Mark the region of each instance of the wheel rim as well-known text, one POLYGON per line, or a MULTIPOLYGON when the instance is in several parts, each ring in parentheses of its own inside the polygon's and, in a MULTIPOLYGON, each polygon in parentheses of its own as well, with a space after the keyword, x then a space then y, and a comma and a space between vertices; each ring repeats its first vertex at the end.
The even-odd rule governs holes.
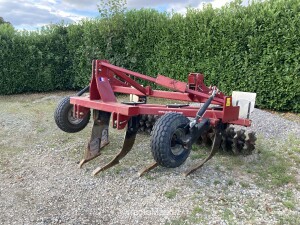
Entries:
POLYGON ((185 132, 183 128, 177 128, 173 134, 171 140, 171 150, 172 154, 176 155, 177 156, 183 153, 184 149, 182 145, 176 142, 177 139, 181 139, 185 136, 185 132))
POLYGON ((73 114, 73 106, 68 112, 68 117, 67 117, 69 122, 72 124, 77 125, 83 121, 83 119, 79 119, 74 117, 73 114))

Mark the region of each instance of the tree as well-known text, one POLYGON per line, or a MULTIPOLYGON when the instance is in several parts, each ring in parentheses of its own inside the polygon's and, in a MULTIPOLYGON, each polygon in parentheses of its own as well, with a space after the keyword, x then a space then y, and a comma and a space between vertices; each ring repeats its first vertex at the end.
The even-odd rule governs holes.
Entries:
POLYGON ((97 6, 101 18, 106 18, 116 16, 114 15, 124 14, 127 8, 126 7, 127 1, 125 0, 100 0, 100 2, 97 6))
POLYGON ((6 24, 11 25, 11 23, 7 21, 4 20, 3 17, 0 17, 0 26, 2 24, 6 24))

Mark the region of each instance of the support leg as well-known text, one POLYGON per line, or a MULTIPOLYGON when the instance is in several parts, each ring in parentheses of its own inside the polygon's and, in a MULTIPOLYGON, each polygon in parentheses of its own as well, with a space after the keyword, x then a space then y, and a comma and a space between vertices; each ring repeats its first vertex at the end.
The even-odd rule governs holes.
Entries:
POLYGON ((139 176, 141 177, 142 176, 149 171, 155 168, 159 165, 157 162, 155 162, 151 164, 145 168, 144 167, 141 171, 140 169, 139 176))
POLYGON ((215 155, 219 148, 222 140, 222 129, 218 128, 216 128, 216 131, 215 136, 213 142, 213 143, 210 154, 201 162, 188 170, 184 173, 184 176, 187 176, 193 172, 200 168, 210 159, 215 155))
POLYGON ((104 111, 94 110, 93 113, 94 123, 93 125, 91 137, 87 147, 84 154, 84 157, 79 164, 80 168, 87 162, 97 157, 101 154, 101 149, 108 144, 109 144, 108 134, 109 126, 109 122, 111 113, 105 112, 104 111))
POLYGON ((138 129, 139 117, 133 117, 128 121, 127 130, 125 136, 123 145, 121 151, 108 163, 102 167, 100 167, 96 168, 93 172, 93 175, 95 175, 102 171, 104 171, 115 165, 119 163, 119 161, 129 153, 135 141, 136 136, 138 129))

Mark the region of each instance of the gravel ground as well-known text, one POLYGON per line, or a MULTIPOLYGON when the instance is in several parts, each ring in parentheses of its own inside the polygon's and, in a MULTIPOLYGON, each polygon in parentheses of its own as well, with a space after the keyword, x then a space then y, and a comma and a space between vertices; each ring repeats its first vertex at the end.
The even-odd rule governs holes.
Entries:
POLYGON ((254 112, 251 114, 252 126, 248 129, 254 131, 258 134, 256 135, 261 135, 265 138, 270 138, 275 139, 286 140, 290 135, 294 135, 298 138, 300 138, 300 127, 298 122, 290 121, 278 115, 258 109, 254 109, 254 112))
MULTIPOLYGON (((0 97, 0 150, 0 224, 300 224, 300 207, 299 167, 299 162, 292 165, 296 181, 279 186, 274 186, 268 180, 264 181, 271 184, 267 187, 258 183, 259 173, 249 173, 245 170, 254 170, 257 165, 268 163, 257 157, 250 163, 243 159, 238 161, 234 157, 226 155, 218 155, 201 169, 188 177, 182 176, 182 172, 196 161, 190 157, 181 167, 175 169, 157 168, 139 179, 137 172, 153 160, 150 151, 148 136, 139 135, 132 151, 124 158, 119 165, 93 178, 90 174, 96 166, 110 160, 121 145, 122 133, 114 131, 111 135, 111 143, 102 156, 89 163, 82 169, 77 168, 91 130, 91 125, 81 132, 74 134, 63 133, 54 125, 53 112, 58 100, 67 93, 48 94, 0 97)), ((253 114, 253 125, 251 129, 257 132, 260 142, 275 145, 286 143, 288 149, 299 150, 298 142, 292 145, 288 137, 300 138, 300 124, 285 119, 277 115, 256 109, 253 114), (269 142, 270 137, 275 143, 269 142)), ((195 156, 199 152, 191 152, 195 156)))

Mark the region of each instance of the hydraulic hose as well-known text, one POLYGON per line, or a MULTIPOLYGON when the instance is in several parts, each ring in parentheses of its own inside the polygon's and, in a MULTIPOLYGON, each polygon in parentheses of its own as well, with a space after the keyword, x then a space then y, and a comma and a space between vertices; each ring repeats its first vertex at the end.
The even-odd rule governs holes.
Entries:
POLYGON ((86 87, 77 93, 76 95, 79 96, 83 95, 85 92, 89 91, 89 86, 86 87))
POLYGON ((202 117, 209 106, 214 98, 217 92, 217 89, 215 88, 212 93, 211 95, 206 101, 203 105, 198 111, 194 120, 190 123, 190 127, 191 127, 195 126, 198 120, 202 117))

